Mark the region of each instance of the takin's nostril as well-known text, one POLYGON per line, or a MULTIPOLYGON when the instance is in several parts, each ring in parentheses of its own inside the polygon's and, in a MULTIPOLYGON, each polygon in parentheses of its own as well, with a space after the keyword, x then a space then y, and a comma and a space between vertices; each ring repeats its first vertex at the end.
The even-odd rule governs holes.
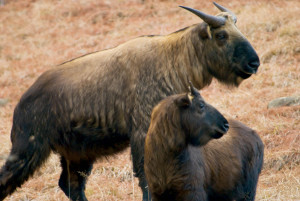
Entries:
POLYGON ((229 125, 230 124, 226 123, 223 125, 225 130, 228 131, 229 127, 229 125))
POLYGON ((252 69, 257 69, 260 65, 260 64, 259 60, 254 60, 256 61, 252 61, 248 63, 249 67, 254 68, 252 69))

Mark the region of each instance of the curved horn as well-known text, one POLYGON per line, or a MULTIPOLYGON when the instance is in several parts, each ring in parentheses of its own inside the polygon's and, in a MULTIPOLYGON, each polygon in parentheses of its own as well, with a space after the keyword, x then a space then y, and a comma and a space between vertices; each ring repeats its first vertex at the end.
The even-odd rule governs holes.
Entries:
POLYGON ((219 9, 219 10, 223 12, 227 12, 232 15, 233 19, 235 23, 237 22, 237 18, 235 14, 228 9, 220 5, 215 2, 212 3, 219 9))
POLYGON ((191 81, 189 81, 189 88, 192 96, 199 96, 200 95, 199 91, 195 88, 194 87, 191 81))
POLYGON ((191 8, 183 6, 178 6, 185 9, 193 13, 199 17, 209 25, 213 27, 213 28, 217 28, 225 24, 226 19, 222 17, 209 15, 202 12, 198 10, 191 8))

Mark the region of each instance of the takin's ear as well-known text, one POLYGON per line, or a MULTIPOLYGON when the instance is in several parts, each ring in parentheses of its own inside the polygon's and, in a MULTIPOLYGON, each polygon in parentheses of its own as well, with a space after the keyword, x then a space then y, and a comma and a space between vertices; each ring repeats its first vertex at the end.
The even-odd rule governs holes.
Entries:
POLYGON ((191 95, 187 94, 177 99, 176 100, 175 102, 177 106, 185 108, 189 107, 192 103, 192 99, 193 97, 191 95))
POLYGON ((200 31, 199 36, 203 39, 210 39, 212 38, 211 34, 210 27, 207 23, 203 22, 204 23, 201 23, 200 27, 200 31))

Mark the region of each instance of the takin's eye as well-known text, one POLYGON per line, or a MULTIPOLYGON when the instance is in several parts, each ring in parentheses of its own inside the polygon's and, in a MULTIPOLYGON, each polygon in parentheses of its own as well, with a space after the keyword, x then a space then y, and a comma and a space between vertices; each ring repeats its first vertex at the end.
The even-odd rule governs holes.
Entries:
POLYGON ((226 41, 228 38, 228 34, 227 32, 223 30, 224 31, 221 31, 215 34, 215 37, 218 45, 220 46, 224 45, 226 41))
POLYGON ((196 104, 198 108, 198 109, 202 110, 205 106, 205 103, 202 101, 201 101, 196 104))

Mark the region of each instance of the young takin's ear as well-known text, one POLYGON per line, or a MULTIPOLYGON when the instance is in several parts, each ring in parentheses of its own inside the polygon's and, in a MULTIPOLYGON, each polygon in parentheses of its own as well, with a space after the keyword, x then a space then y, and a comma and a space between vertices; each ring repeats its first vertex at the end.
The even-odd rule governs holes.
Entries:
POLYGON ((190 101, 192 101, 192 97, 190 95, 186 94, 186 95, 181 97, 177 99, 176 99, 175 103, 180 107, 186 108, 190 106, 192 102, 190 101))
POLYGON ((200 28, 200 32, 199 34, 202 39, 210 39, 212 38, 210 28, 208 24, 204 22, 202 24, 201 22, 200 28))

